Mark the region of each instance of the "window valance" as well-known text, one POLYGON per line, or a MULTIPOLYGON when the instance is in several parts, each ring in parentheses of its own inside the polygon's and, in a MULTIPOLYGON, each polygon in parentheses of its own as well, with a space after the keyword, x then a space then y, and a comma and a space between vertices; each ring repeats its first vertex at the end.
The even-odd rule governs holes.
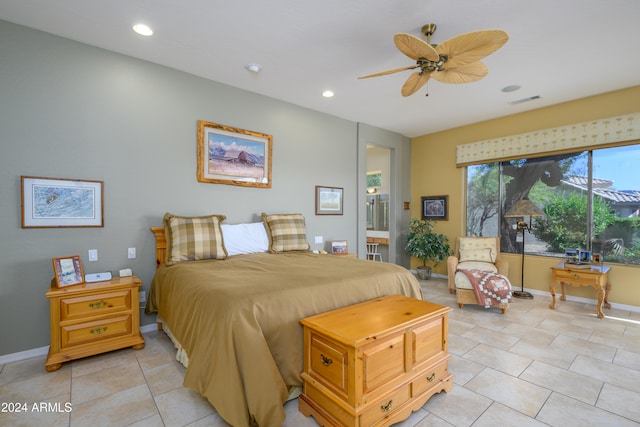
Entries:
POLYGON ((578 151, 584 148, 595 148, 640 139, 640 112, 617 116, 525 133, 458 145, 456 155, 456 163, 458 167, 495 161, 529 157, 536 157, 554 153, 578 151))

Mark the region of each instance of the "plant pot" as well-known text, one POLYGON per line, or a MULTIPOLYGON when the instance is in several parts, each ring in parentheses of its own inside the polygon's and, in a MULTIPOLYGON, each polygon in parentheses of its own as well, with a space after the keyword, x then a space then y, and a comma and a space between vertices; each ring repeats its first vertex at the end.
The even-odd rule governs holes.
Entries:
POLYGON ((416 268, 417 274, 419 279, 424 280, 429 280, 431 276, 431 267, 425 266, 419 266, 416 268))

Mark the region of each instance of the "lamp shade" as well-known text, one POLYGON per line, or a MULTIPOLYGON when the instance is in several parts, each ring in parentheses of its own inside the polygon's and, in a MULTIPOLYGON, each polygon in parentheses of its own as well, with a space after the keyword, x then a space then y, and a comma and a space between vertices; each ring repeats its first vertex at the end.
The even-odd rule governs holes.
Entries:
POLYGON ((507 217, 513 217, 536 216, 545 216, 545 213, 526 197, 517 201, 511 208, 504 216, 507 217))

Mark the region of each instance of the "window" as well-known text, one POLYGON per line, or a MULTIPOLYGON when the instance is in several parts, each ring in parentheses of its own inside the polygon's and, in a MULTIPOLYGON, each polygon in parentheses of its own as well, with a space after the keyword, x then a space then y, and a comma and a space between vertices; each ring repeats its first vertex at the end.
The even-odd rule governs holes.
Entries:
POLYGON ((519 199, 526 196, 545 212, 545 217, 532 219, 532 232, 525 237, 525 253, 553 256, 564 256, 565 250, 580 248, 601 254, 605 261, 640 265, 640 172, 640 145, 619 147, 471 166, 467 167, 467 235, 501 236, 501 249, 505 252, 518 253, 522 252, 522 237, 514 229, 515 220, 503 218, 504 213, 519 199))

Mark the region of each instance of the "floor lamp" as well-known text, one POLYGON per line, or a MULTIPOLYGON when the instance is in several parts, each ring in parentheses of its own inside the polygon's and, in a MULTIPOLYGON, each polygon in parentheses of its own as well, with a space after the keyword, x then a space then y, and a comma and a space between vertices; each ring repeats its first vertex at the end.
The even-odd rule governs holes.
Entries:
POLYGON ((528 198, 524 197, 516 202, 504 216, 507 218, 523 218, 515 224, 517 232, 522 232, 522 248, 521 281, 521 290, 511 292, 514 297, 525 299, 533 299, 533 295, 531 293, 524 291, 524 285, 525 237, 525 231, 530 233, 532 228, 532 216, 545 216, 544 212, 533 203, 528 198), (529 223, 527 224, 524 220, 524 216, 529 216, 529 223))

